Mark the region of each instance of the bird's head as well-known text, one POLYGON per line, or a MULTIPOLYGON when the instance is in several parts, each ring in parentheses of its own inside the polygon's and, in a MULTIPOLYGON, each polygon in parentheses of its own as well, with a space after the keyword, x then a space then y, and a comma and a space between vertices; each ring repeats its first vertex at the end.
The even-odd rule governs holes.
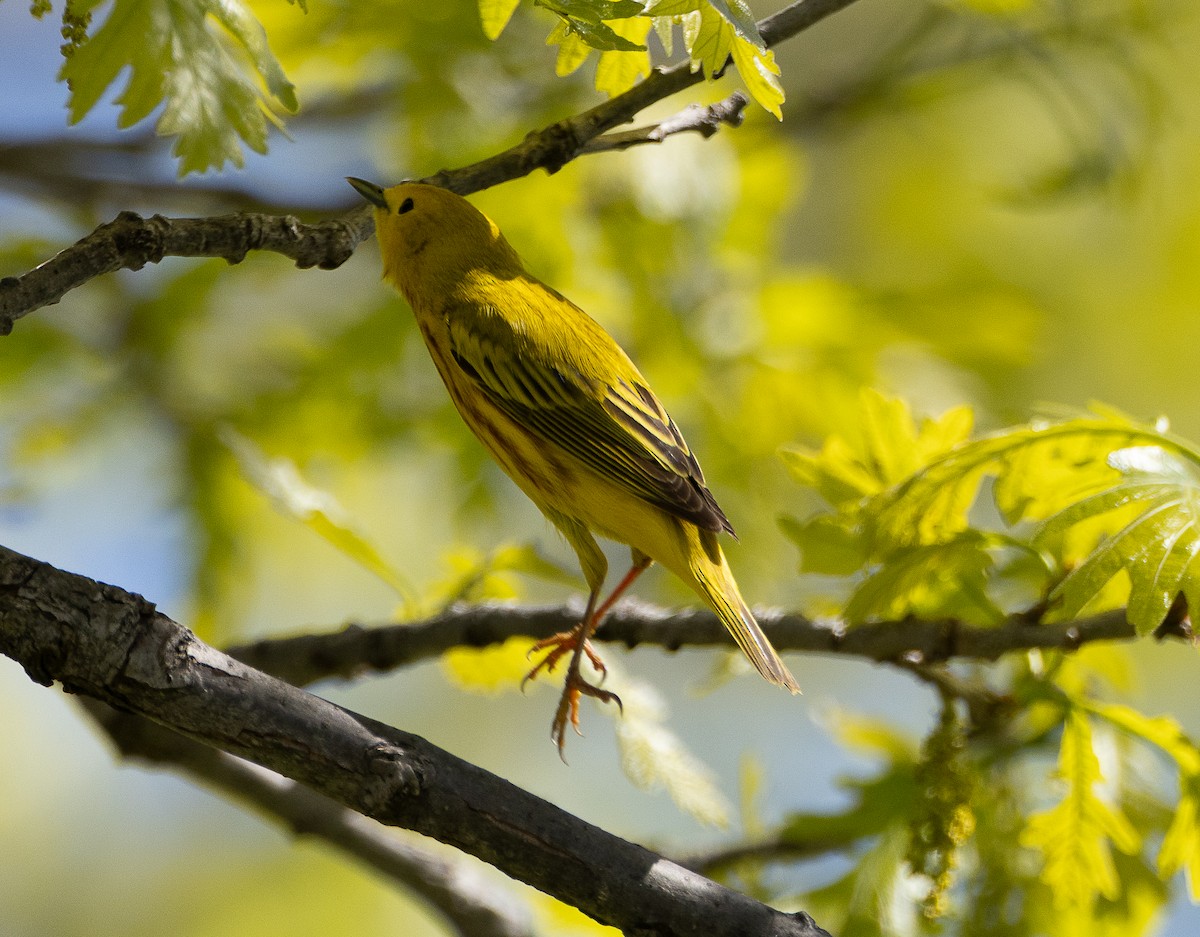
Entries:
POLYGON ((376 235, 380 245, 385 278, 394 283, 409 300, 443 298, 463 283, 465 277, 472 271, 482 271, 506 278, 518 275, 522 269, 519 258, 493 222, 463 198, 443 188, 419 183, 403 183, 386 189, 360 179, 348 178, 349 183, 375 208, 376 235))

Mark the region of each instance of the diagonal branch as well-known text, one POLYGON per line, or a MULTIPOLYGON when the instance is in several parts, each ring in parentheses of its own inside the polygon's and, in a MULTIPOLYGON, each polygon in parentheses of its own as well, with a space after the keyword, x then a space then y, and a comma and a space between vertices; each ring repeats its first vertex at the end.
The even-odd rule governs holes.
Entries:
POLYGON ((449 922, 461 937, 528 937, 532 933, 528 912, 519 902, 479 874, 466 858, 452 857, 400 839, 371 820, 302 785, 229 754, 187 738, 139 716, 117 711, 95 700, 84 699, 84 708, 111 738, 123 756, 185 773, 198 781, 256 809, 262 814, 285 825, 296 834, 319 838, 421 896, 449 922))
MULTIPOLYGON (((333 269, 341 265, 372 232, 371 212, 364 206, 339 217, 308 226, 291 217, 248 212, 210 218, 174 219, 156 215, 148 219, 127 211, 26 274, 0 278, 0 336, 9 334, 17 320, 37 309, 56 303, 68 292, 94 278, 122 269, 138 270, 167 256, 220 257, 237 264, 250 250, 268 250, 288 256, 303 268, 333 269)), ((602 135, 632 120, 647 107, 703 81, 703 74, 686 61, 655 71, 635 87, 585 111, 532 133, 514 147, 474 164, 454 170, 443 170, 423 180, 465 195, 543 169, 553 173, 578 156, 656 140, 616 136, 603 143, 602 135)), ((856 0, 799 0, 757 24, 766 46, 773 46, 795 36, 856 0)), ((733 119, 709 119, 706 126, 712 129, 733 119)))
POLYGON ((781 913, 587 823, 420 738, 348 711, 241 663, 203 643, 139 596, 66 572, 0 547, 0 651, 22 664, 32 679, 45 684, 58 680, 65 689, 145 717, 197 741, 248 760, 297 781, 352 810, 383 823, 421 832, 482 859, 504 872, 580 909, 595 919, 629 932, 667 937, 702 934, 789 937, 829 937, 806 913, 781 913))
MULTIPOLYGON (((420 181, 442 186, 464 195, 527 175, 538 168, 554 173, 583 152, 589 141, 633 119, 649 106, 704 81, 703 71, 693 69, 691 61, 683 61, 669 67, 657 69, 631 89, 590 109, 530 134, 519 144, 499 154, 458 170, 444 170, 420 181)), ((794 37, 832 14, 852 4, 856 0, 797 0, 786 8, 758 22, 756 27, 768 48, 794 37)))

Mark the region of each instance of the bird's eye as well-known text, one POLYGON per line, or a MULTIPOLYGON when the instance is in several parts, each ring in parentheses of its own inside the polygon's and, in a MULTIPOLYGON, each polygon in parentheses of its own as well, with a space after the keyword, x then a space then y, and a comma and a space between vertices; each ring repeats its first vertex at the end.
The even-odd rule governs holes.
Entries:
POLYGON ((412 198, 408 196, 400 205, 397 211, 398 214, 403 214, 411 211, 414 207, 414 203, 412 198))

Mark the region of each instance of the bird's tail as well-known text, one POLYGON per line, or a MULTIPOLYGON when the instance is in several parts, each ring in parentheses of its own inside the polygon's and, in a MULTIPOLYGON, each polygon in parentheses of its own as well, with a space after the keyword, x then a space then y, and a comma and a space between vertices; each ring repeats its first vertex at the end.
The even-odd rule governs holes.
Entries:
POLYGON ((768 682, 784 687, 794 694, 800 693, 800 688, 764 633, 743 598, 720 548, 714 542, 716 549, 694 560, 692 570, 698 590, 733 636, 738 645, 758 671, 768 682))

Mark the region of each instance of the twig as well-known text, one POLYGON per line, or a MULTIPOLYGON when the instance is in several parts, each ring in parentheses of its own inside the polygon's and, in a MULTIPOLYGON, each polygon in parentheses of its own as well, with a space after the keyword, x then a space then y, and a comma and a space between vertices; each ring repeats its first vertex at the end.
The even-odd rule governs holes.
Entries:
POLYGON ((851 848, 867 834, 858 835, 849 833, 839 836, 824 835, 806 839, 790 832, 761 842, 735 845, 700 854, 677 858, 679 864, 705 876, 718 877, 746 862, 801 862, 831 853, 845 851, 851 848))
POLYGON ((784 914, 689 871, 652 852, 607 833, 412 734, 355 714, 245 665, 203 643, 139 596, 66 572, 0 547, 0 650, 21 664, 32 679, 45 684, 58 680, 65 689, 145 717, 193 739, 248 760, 297 781, 355 811, 384 823, 420 832, 479 857, 509 875, 575 906, 595 919, 627 931, 669 937, 699 934, 828 937, 805 913, 784 914))
POLYGON ((581 155, 609 151, 624 150, 637 145, 662 142, 670 136, 685 132, 697 132, 707 139, 716 133, 723 124, 736 127, 741 125, 749 99, 744 92, 737 91, 721 101, 707 106, 692 104, 679 113, 656 124, 628 131, 606 133, 587 142, 580 150, 581 155))
MULTIPOLYGON (((701 82, 704 78, 703 72, 693 69, 690 60, 658 70, 629 90, 590 109, 530 134, 519 144, 501 153, 472 165, 455 170, 443 170, 420 181, 441 186, 464 195, 529 174, 539 168, 554 173, 580 154, 589 141, 633 119, 649 106, 701 82)), ((852 4, 856 0, 798 0, 782 10, 758 22, 757 27, 766 47, 772 47, 795 36, 832 14, 852 4)))
POLYGON ((932 665, 901 660, 896 663, 936 689, 945 701, 960 700, 965 704, 973 726, 979 728, 993 725, 1001 714, 1013 712, 1016 704, 1014 700, 993 690, 979 679, 972 680, 959 677, 942 664, 932 665))
POLYGON ((371 868, 415 892, 441 914, 462 937, 530 937, 532 930, 527 910, 511 895, 484 878, 469 861, 407 842, 368 819, 303 786, 232 755, 196 742, 134 714, 119 712, 98 701, 84 699, 84 708, 110 737, 122 755, 190 775, 199 782, 257 809, 261 814, 288 827, 295 834, 315 837, 336 847, 371 868))

